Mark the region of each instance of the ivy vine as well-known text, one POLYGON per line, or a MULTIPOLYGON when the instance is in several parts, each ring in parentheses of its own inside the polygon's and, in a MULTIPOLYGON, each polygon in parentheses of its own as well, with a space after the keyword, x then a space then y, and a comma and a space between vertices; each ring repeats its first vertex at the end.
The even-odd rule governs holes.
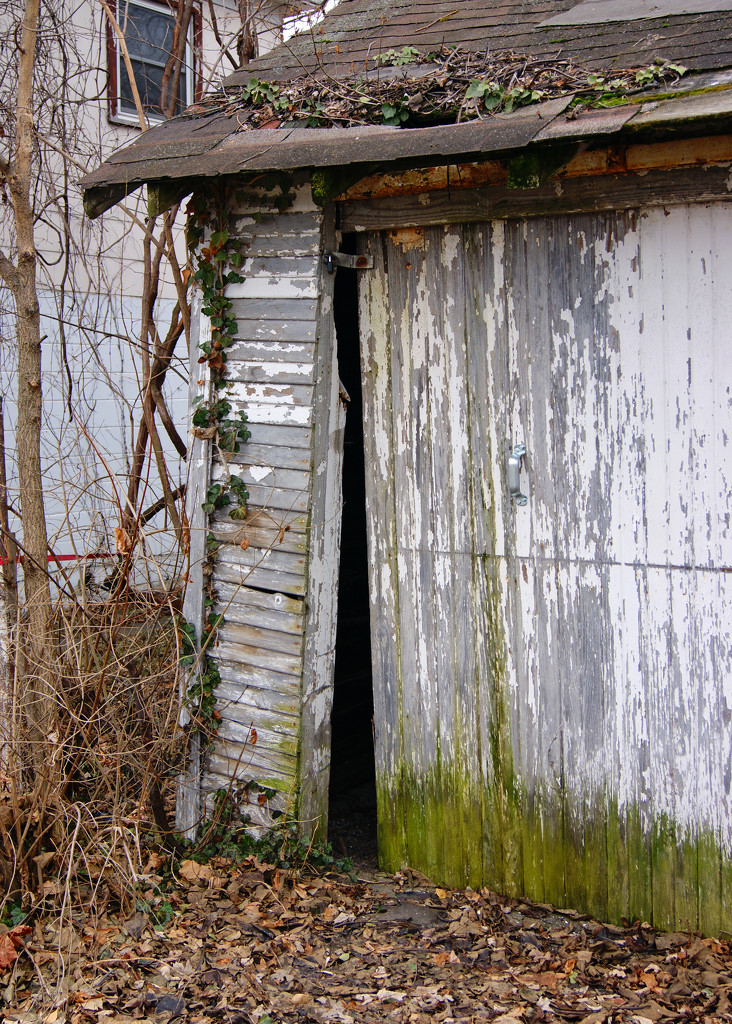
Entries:
MULTIPOLYGON (((199 656, 196 647, 196 631, 194 626, 181 617, 178 622, 178 635, 180 647, 179 661, 182 667, 192 669, 198 666, 194 682, 188 687, 184 701, 184 705, 192 722, 205 739, 207 745, 211 745, 217 736, 221 716, 216 706, 217 702, 215 691, 221 680, 217 665, 204 650, 199 656)), ((223 620, 223 616, 208 612, 204 631, 207 635, 205 644, 209 643, 211 636, 223 620)))
MULTIPOLYGON (((250 436, 244 412, 240 411, 232 415, 231 403, 219 393, 227 386, 226 377, 227 351, 236 340, 238 329, 232 301, 226 294, 227 285, 244 282, 243 276, 239 273, 243 260, 238 241, 230 232, 229 200, 232 190, 226 185, 195 194, 188 208, 187 238, 192 260, 197 265, 193 276, 202 288, 202 313, 209 318, 211 326, 210 336, 199 343, 202 354, 198 362, 208 365, 215 394, 211 400, 198 399, 193 416, 193 428, 198 437, 214 439, 222 461, 226 462, 250 436)), ((228 474, 227 481, 212 485, 203 506, 205 513, 211 514, 218 509, 233 505, 230 515, 235 518, 245 518, 248 495, 245 483, 241 478, 228 474)))
MULTIPOLYGON (((243 260, 238 241, 231 235, 229 205, 232 190, 225 185, 196 193, 188 206, 187 243, 194 269, 193 276, 202 289, 202 312, 210 320, 210 335, 199 342, 201 353, 199 364, 208 364, 214 396, 209 400, 200 397, 196 400, 192 420, 194 436, 213 441, 220 460, 227 470, 226 478, 209 486, 202 509, 209 516, 220 510, 229 509, 229 517, 244 519, 249 495, 244 479, 228 472, 227 462, 251 436, 244 411, 233 412, 231 403, 223 392, 227 386, 226 373, 227 351, 236 340, 238 329, 232 301, 226 294, 227 285, 244 282, 240 270, 243 260)), ((197 649, 195 626, 182 619, 178 623, 181 666, 191 669, 196 668, 195 678, 186 691, 185 705, 192 722, 210 744, 215 740, 221 716, 216 707, 216 689, 221 680, 217 665, 207 653, 223 621, 223 616, 214 612, 215 596, 210 585, 205 598, 206 614, 200 653, 197 649)), ((210 580, 212 559, 219 547, 214 533, 208 532, 206 549, 208 563, 203 572, 210 580)))

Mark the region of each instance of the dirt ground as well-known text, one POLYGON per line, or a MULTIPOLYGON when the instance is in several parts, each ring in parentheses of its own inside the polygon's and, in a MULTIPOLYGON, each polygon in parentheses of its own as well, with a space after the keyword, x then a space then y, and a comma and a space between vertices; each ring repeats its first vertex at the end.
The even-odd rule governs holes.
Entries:
POLYGON ((25 933, 1 926, 0 947, 16 951, 0 976, 1 1018, 14 1024, 76 1024, 135 1021, 238 1024, 371 1024, 380 1020, 396 1024, 562 1022, 732 1021, 732 951, 728 943, 685 934, 661 934, 642 924, 627 928, 613 927, 571 912, 505 898, 488 891, 448 891, 409 871, 391 877, 377 871, 371 827, 365 818, 361 835, 354 820, 332 828, 335 853, 347 851, 355 861, 355 877, 292 873, 250 860, 238 866, 213 861, 205 865, 183 860, 170 878, 159 856, 151 854, 134 913, 85 919, 70 908, 65 916, 38 919, 25 933))

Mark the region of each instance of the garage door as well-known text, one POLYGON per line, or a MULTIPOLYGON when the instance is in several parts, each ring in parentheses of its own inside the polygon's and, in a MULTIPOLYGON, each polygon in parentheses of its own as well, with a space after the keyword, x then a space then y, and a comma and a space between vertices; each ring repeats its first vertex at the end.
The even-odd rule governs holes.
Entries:
POLYGON ((732 345, 732 206, 715 204, 384 232, 361 237, 376 267, 360 276, 360 296, 380 852, 386 867, 409 864, 444 882, 482 884, 618 919, 622 916, 711 931, 732 927, 730 764, 732 698, 731 631, 732 345))

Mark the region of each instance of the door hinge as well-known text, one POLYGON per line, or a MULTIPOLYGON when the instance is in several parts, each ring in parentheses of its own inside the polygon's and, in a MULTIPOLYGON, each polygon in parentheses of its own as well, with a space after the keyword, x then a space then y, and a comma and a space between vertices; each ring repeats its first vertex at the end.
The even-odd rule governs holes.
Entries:
POLYGON ((323 254, 323 258, 326 264, 327 270, 329 274, 333 274, 335 267, 340 267, 352 269, 373 269, 374 263, 372 256, 358 255, 329 251, 323 254))

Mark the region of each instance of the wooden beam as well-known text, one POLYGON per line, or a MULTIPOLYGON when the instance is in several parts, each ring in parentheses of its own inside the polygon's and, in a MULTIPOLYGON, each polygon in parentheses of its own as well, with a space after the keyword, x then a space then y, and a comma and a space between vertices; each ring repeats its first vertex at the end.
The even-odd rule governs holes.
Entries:
POLYGON ((165 212, 178 202, 192 193, 199 183, 196 179, 189 178, 180 180, 149 182, 147 188, 147 198, 148 216, 154 217, 165 212))
POLYGON ((376 199, 339 202, 341 231, 375 231, 393 228, 488 221, 498 219, 613 209, 627 209, 643 206, 667 206, 690 202, 730 201, 728 164, 714 166, 603 175, 581 178, 552 179, 534 189, 512 189, 505 186, 449 191, 444 190, 376 199))

